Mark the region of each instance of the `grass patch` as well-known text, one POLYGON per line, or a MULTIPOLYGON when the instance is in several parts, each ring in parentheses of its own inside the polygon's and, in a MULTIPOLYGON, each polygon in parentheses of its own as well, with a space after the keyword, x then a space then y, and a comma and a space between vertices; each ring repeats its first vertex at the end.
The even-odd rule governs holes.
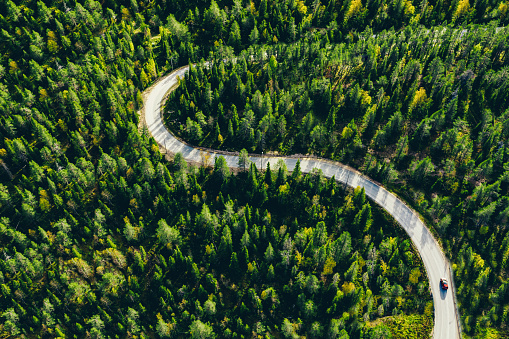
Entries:
MULTIPOLYGON (((477 334, 476 333, 475 338, 479 339, 496 339, 509 338, 509 333, 504 331, 501 331, 497 329, 493 328, 485 328, 480 330, 479 330, 477 334)), ((466 339, 474 338, 463 334, 463 337, 466 339)))
POLYGON ((372 328, 381 326, 385 326, 392 335, 388 338, 397 339, 413 339, 430 338, 433 327, 433 320, 432 315, 399 315, 397 316, 393 316, 381 318, 375 321, 367 323, 365 327, 372 328))

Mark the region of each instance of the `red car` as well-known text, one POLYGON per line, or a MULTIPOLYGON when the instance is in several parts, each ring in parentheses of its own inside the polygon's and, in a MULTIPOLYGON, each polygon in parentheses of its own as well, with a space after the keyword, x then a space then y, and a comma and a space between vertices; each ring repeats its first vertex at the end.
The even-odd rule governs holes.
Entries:
POLYGON ((448 288, 448 282, 446 278, 441 278, 440 280, 441 288, 445 290, 449 289, 448 288))

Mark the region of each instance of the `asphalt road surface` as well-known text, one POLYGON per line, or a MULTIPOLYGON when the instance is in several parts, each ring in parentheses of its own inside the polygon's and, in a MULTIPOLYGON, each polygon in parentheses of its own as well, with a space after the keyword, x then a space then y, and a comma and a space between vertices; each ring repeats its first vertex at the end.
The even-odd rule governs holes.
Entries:
MULTIPOLYGON (((422 259, 430 282, 430 288, 433 296, 435 325, 432 338, 454 339, 460 337, 460 332, 457 321, 457 313, 453 298, 453 286, 449 285, 449 291, 442 290, 440 286, 440 277, 447 277, 451 282, 449 263, 439 245, 430 232, 414 211, 403 203, 399 198, 360 173, 337 162, 305 158, 301 158, 301 170, 304 174, 315 168, 321 169, 325 176, 330 178, 334 176, 336 180, 352 187, 364 187, 367 196, 389 212, 409 235, 422 259)), ((204 151, 192 147, 175 138, 164 125, 161 111, 167 92, 178 83, 178 77, 183 77, 188 70, 187 66, 161 78, 155 84, 145 91, 145 104, 144 109, 146 126, 159 145, 173 153, 181 152, 185 160, 203 163, 204 159, 204 151)), ((298 158, 265 156, 261 157, 250 157, 251 161, 265 169, 268 161, 273 169, 279 159, 283 159, 291 172, 294 168, 298 158)), ((229 167, 238 168, 238 157, 233 155, 223 155, 229 167)), ((210 152, 209 162, 213 165, 215 157, 222 156, 218 153, 210 152)))

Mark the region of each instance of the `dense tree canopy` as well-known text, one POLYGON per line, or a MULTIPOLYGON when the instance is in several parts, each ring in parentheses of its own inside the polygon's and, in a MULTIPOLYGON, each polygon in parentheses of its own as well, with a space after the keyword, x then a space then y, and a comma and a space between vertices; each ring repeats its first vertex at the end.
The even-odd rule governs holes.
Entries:
POLYGON ((289 0, 285 1, 77 0, 5 0, 0 5, 0 330, 3 337, 80 337, 105 338, 138 337, 279 337, 342 338, 427 337, 432 327, 433 310, 422 265, 407 236, 359 191, 345 191, 316 171, 304 176, 298 166, 290 176, 283 165, 262 172, 247 158, 247 151, 312 153, 347 162, 400 193, 427 217, 454 262, 464 331, 473 336, 504 334, 509 292, 506 281, 508 249, 508 169, 507 29, 497 29, 509 21, 508 1, 393 1, 289 0), (168 163, 153 140, 139 124, 138 110, 143 106, 143 90, 162 74, 188 63, 196 63, 169 100, 166 116, 171 129, 193 143, 241 151, 240 173, 233 175, 222 158, 201 168, 188 165, 179 153, 168 163), (203 60, 211 60, 211 68, 204 67, 203 60))
POLYGON ((348 43, 330 44, 327 34, 318 34, 311 44, 303 41, 288 45, 280 44, 270 48, 252 47, 231 62, 215 62, 210 68, 199 64, 191 69, 167 103, 166 121, 173 131, 198 144, 236 151, 243 147, 256 152, 271 150, 284 154, 303 153, 323 156, 348 163, 399 192, 427 217, 453 260, 458 280, 458 296, 463 314, 464 329, 469 333, 479 333, 479 324, 499 326, 505 323, 507 299, 498 297, 504 290, 505 282, 496 278, 507 273, 507 253, 508 174, 509 146, 508 135, 509 108, 507 67, 508 31, 491 25, 464 29, 437 27, 422 31, 409 27, 399 32, 388 31, 375 34, 369 30, 355 36, 348 43), (184 120, 195 123, 201 129, 201 139, 183 124, 184 120), (471 268, 471 259, 465 260, 464 253, 474 253, 481 261, 471 268), (479 303, 484 298, 490 303, 479 303))

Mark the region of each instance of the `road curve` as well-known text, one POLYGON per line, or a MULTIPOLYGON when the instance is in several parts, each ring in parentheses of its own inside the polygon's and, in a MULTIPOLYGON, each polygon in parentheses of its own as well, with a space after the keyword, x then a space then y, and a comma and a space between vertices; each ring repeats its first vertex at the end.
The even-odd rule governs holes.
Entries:
MULTIPOLYGON (((389 212, 409 235, 424 262, 433 296, 435 325, 433 332, 433 338, 448 339, 460 338, 460 332, 457 319, 459 319, 454 302, 453 286, 446 292, 440 289, 440 277, 446 277, 451 281, 449 263, 436 240, 414 211, 393 194, 358 172, 339 163, 330 161, 302 158, 301 163, 301 171, 305 173, 315 168, 321 169, 325 176, 329 178, 334 177, 339 181, 353 187, 364 187, 367 196, 389 212)), ((183 67, 161 78, 144 93, 145 101, 144 112, 146 127, 160 146, 173 153, 180 152, 186 160, 201 163, 203 159, 203 151, 185 144, 173 136, 164 125, 161 112, 167 92, 178 84, 178 77, 184 77, 189 67, 183 67)), ((273 169, 279 159, 283 159, 290 171, 294 169, 297 159, 295 158, 265 156, 264 158, 252 157, 250 160, 264 168, 268 161, 273 169)), ((238 168, 238 157, 233 155, 223 155, 229 167, 238 168)), ((213 164, 213 159, 222 154, 210 153, 210 160, 213 164)))

